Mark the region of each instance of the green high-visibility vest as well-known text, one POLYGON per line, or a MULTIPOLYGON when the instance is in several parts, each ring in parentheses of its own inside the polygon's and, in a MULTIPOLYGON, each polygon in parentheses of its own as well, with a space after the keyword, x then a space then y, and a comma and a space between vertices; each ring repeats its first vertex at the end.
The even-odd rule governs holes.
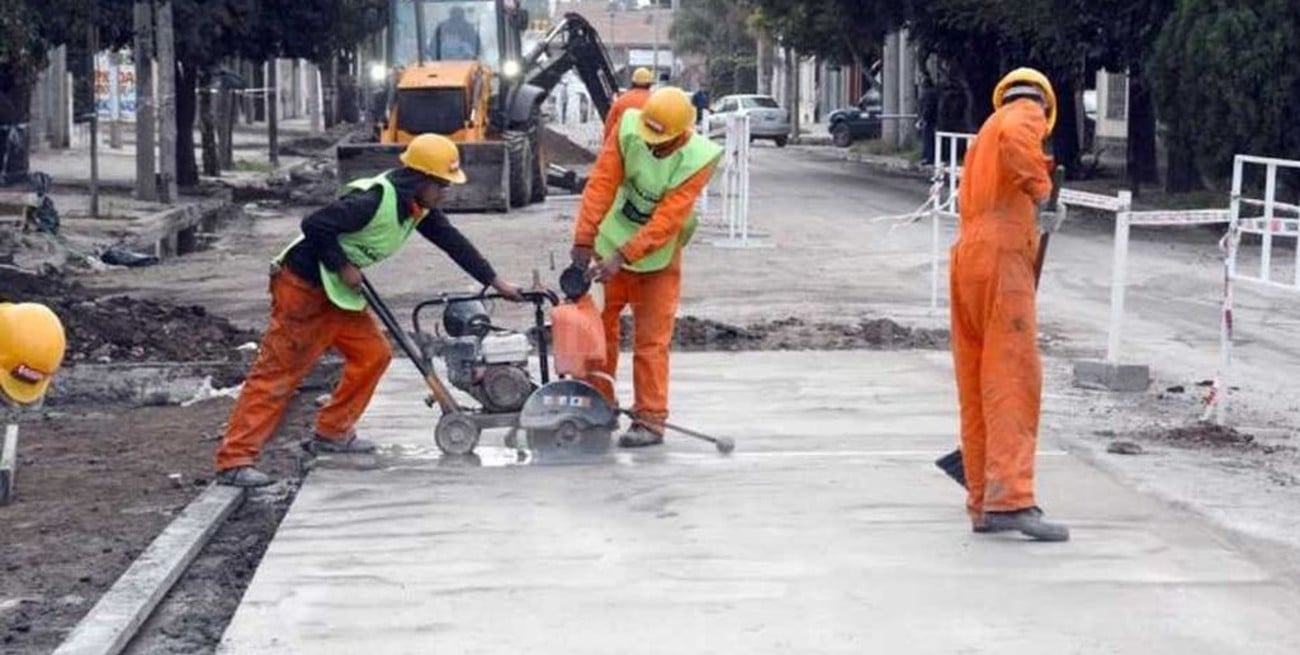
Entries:
MULTIPOLYGON (((662 198, 721 157, 723 149, 699 134, 694 134, 686 144, 667 157, 657 158, 639 134, 640 110, 627 110, 621 119, 618 136, 623 162, 624 178, 611 209, 600 224, 595 249, 600 258, 607 258, 627 243, 649 221, 662 198)), ((623 268, 636 272, 652 272, 668 268, 678 249, 688 243, 698 224, 698 214, 694 211, 676 239, 635 262, 626 262, 623 268)))
MULTIPOLYGON (((358 231, 341 235, 338 239, 340 246, 350 263, 362 269, 386 259, 398 250, 410 237, 419 221, 413 219, 401 220, 398 210, 398 194, 385 173, 373 178, 363 178, 349 183, 346 187, 349 191, 367 191, 378 185, 382 190, 382 197, 376 212, 367 225, 358 231)), ((367 306, 362 295, 344 283, 339 275, 320 263, 322 285, 331 302, 342 309, 353 311, 363 311, 367 306)), ((289 250, 303 240, 304 236, 300 235, 297 239, 282 251, 276 258, 277 263, 282 262, 289 250)))

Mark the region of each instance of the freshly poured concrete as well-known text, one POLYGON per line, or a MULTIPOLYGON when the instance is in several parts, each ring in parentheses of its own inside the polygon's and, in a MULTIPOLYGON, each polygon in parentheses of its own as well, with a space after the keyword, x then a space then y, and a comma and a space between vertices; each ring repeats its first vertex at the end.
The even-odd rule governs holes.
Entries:
POLYGON ((959 490, 930 463, 954 443, 955 407, 946 353, 856 353, 677 354, 674 361, 674 418, 697 429, 737 437, 738 449, 730 458, 684 436, 650 452, 620 453, 599 463, 564 466, 516 465, 496 434, 485 435, 480 467, 439 461, 431 447, 432 414, 421 402, 421 386, 404 361, 395 363, 362 427, 388 447, 381 457, 328 464, 312 473, 279 530, 223 639, 220 653, 506 654, 860 653, 1300 653, 1300 592, 1290 583, 1187 514, 1159 505, 1044 441, 1039 462, 1040 499, 1053 515, 1071 523, 1075 540, 1066 544, 1025 543, 1012 536, 970 534, 959 490))

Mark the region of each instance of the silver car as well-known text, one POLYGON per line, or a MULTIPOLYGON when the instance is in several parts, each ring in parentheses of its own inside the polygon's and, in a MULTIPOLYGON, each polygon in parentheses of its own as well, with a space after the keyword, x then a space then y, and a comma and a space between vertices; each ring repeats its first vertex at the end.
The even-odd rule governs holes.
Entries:
POLYGON ((780 107, 772 97, 765 95, 745 94, 724 96, 714 104, 708 117, 708 135, 712 137, 724 135, 727 116, 734 114, 749 115, 750 127, 751 140, 772 139, 778 147, 783 147, 787 144, 791 131, 789 112, 780 107))

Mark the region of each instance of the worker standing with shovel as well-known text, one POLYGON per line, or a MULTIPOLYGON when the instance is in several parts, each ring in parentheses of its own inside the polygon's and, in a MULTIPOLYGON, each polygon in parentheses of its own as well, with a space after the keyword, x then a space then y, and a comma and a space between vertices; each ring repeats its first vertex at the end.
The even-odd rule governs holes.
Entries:
POLYGON ((1042 150, 1057 118, 1057 101, 1049 80, 1039 71, 1021 67, 1000 80, 994 93, 995 112, 983 125, 966 156, 960 193, 961 233, 951 252, 952 341, 960 405, 961 447, 967 493, 967 509, 976 533, 1015 531, 1041 541, 1067 541, 1069 528, 1046 520, 1034 497, 1034 474, 1041 395, 1041 364, 1037 346, 1035 262, 1039 250, 1038 207, 1052 195, 1051 161, 1042 150))

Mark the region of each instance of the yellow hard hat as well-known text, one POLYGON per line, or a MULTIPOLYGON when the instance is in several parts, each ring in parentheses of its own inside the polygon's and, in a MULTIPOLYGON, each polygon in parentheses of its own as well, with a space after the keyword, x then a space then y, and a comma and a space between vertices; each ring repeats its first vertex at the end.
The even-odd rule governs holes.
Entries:
POLYGON ((675 139, 690 129, 696 121, 696 111, 690 99, 684 91, 676 87, 667 86, 654 91, 643 106, 640 119, 640 135, 649 145, 657 145, 675 139))
POLYGON ((654 80, 654 74, 650 69, 643 67, 639 67, 632 73, 631 81, 634 86, 649 86, 653 84, 654 80))
POLYGON ((1039 96, 1045 102, 1048 127, 1048 134, 1052 132, 1057 119, 1057 99, 1050 81, 1044 74, 1033 68, 1022 67, 1012 71, 1002 78, 995 88, 993 96, 993 105, 995 109, 1000 109, 1008 98, 1025 97, 1021 94, 1008 92, 1027 86, 1036 87, 1040 92, 1039 96))
POLYGON ((427 133, 414 137, 400 157, 402 165, 451 184, 464 184, 468 179, 461 168, 458 148, 454 142, 442 135, 427 133))
POLYGON ((47 306, 34 303, 0 303, 0 390, 3 396, 19 404, 33 404, 43 397, 53 376, 60 366, 65 352, 66 338, 61 321, 47 306))

